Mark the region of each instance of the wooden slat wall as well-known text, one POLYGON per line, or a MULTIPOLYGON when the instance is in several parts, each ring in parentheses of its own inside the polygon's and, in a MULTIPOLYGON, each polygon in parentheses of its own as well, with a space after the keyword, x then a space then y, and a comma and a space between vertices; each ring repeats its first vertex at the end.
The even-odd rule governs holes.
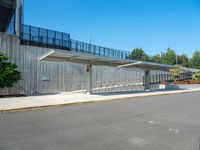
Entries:
MULTIPOLYGON (((85 80, 86 76, 85 71, 85 66, 80 64, 55 62, 39 61, 38 58, 41 55, 50 50, 51 49, 30 46, 20 45, 18 37, 12 35, 8 35, 0 32, 0 48, 5 54, 9 56, 10 60, 18 65, 18 69, 22 72, 23 76, 23 80, 16 84, 16 88, 12 88, 0 89, 0 95, 8 95, 22 93, 28 94, 43 93, 55 93, 69 91, 77 90, 81 90, 85 89, 85 84, 86 86, 85 80), (49 77, 50 81, 42 81, 42 77, 49 77)), ((118 83, 124 80, 129 81, 127 80, 132 80, 132 81, 137 79, 141 80, 144 73, 144 71, 139 69, 132 69, 117 68, 101 66, 93 66, 93 86, 95 87, 99 85, 99 83, 114 82, 118 83)))

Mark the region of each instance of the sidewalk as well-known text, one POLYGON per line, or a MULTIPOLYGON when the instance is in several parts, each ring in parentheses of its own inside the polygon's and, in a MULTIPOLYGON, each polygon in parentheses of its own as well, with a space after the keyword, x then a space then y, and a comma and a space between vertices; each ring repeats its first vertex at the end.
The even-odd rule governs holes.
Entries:
POLYGON ((63 106, 66 105, 84 103, 92 102, 105 101, 121 99, 130 98, 142 97, 153 96, 161 95, 174 94, 181 93, 196 92, 200 91, 200 88, 197 88, 193 89, 183 90, 163 91, 159 91, 143 92, 139 92, 119 93, 102 94, 96 95, 97 94, 92 95, 89 95, 81 93, 65 93, 55 94, 36 96, 19 97, 9 98, 0 98, 0 113, 7 112, 18 111, 22 110, 37 109, 45 107, 63 106))

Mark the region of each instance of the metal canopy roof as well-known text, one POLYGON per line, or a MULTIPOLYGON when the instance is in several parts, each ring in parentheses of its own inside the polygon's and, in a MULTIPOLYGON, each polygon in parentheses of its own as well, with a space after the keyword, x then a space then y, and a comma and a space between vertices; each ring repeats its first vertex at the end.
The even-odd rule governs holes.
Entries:
POLYGON ((176 66, 167 65, 163 64, 154 63, 150 62, 139 61, 127 59, 119 59, 106 57, 95 55, 83 53, 81 53, 70 51, 56 50, 52 50, 48 52, 39 57, 40 60, 50 61, 61 62, 70 62, 82 64, 90 64, 100 66, 105 66, 122 67, 126 67, 130 68, 134 67, 141 68, 157 69, 162 70, 166 70, 174 68, 176 68, 176 66))

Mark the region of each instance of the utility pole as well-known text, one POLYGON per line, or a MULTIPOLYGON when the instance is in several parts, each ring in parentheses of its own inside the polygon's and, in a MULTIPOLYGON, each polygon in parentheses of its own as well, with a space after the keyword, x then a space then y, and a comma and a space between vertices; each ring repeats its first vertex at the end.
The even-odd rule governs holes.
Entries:
POLYGON ((92 40, 92 33, 87 34, 89 35, 89 39, 88 43, 91 44, 92 40))

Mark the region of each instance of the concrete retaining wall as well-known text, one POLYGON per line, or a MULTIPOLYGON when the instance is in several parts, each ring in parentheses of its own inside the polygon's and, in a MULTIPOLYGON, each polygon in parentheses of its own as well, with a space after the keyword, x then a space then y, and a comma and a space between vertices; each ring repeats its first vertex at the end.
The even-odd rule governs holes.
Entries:
MULTIPOLYGON (((23 76, 23 80, 16 84, 14 88, 0 89, 0 95, 7 95, 25 93, 25 94, 44 93, 55 93, 68 91, 79 90, 84 90, 86 85, 85 80, 86 79, 85 66, 80 64, 55 62, 39 61, 38 58, 41 55, 50 50, 51 49, 45 48, 37 47, 21 45, 19 40, 17 36, 9 35, 0 32, 0 50, 8 56, 10 61, 16 63, 18 67, 18 70, 22 72, 23 76)), ((143 70, 134 68, 134 69, 119 68, 100 66, 93 66, 93 76, 92 80, 94 88, 105 87, 111 85, 132 84, 142 83, 143 79, 144 72, 143 70)))

